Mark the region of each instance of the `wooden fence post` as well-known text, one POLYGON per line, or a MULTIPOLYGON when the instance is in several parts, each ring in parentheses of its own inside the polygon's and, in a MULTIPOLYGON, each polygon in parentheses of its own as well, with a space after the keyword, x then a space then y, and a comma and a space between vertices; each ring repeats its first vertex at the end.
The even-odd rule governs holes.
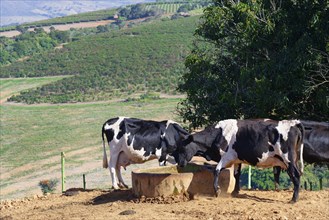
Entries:
POLYGON ((83 174, 83 189, 86 190, 86 183, 85 178, 85 174, 83 174))
POLYGON ((61 152, 61 179, 62 189, 62 193, 65 192, 65 153, 63 152, 61 152))

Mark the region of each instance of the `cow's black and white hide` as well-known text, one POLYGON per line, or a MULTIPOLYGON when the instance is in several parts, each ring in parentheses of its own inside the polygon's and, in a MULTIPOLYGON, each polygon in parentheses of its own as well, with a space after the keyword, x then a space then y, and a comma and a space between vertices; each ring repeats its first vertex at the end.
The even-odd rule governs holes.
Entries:
MULTIPOLYGON (((321 165, 325 164, 329 166, 329 122, 323 122, 311 121, 301 120, 302 125, 304 126, 305 132, 304 139, 303 160, 310 164, 321 165)), ((277 191, 279 187, 279 180, 281 169, 280 167, 273 167, 274 173, 275 187, 277 191)))
POLYGON ((329 164, 329 124, 328 122, 324 122, 306 121, 302 120, 301 122, 303 125, 305 129, 304 147, 303 158, 307 163, 314 163, 319 164, 324 163, 329 164))
MULTIPOLYGON (((103 146, 104 150, 103 163, 103 168, 109 168, 112 180, 112 184, 113 188, 117 189, 120 187, 127 187, 121 175, 121 167, 125 167, 131 164, 142 163, 149 160, 157 158, 162 166, 168 160, 170 163, 169 156, 176 148, 176 142, 186 137, 190 134, 182 128, 179 124, 169 120, 159 122, 155 121, 124 117, 111 118, 103 124, 102 131, 103 146), (110 151, 110 158, 108 163, 105 145, 104 134, 106 137, 110 151)), ((174 162, 173 157, 171 162, 174 162)))
POLYGON ((294 185, 294 190, 292 202, 296 202, 298 200, 300 176, 303 171, 303 161, 300 160, 301 164, 298 168, 297 163, 303 151, 303 139, 304 131, 303 127, 298 120, 285 120, 272 123, 268 121, 256 120, 243 120, 227 119, 219 122, 215 125, 209 127, 202 131, 191 135, 186 139, 179 143, 177 149, 173 154, 178 165, 184 166, 191 160, 194 155, 200 155, 212 160, 219 161, 215 171, 214 186, 215 191, 218 195, 220 192, 218 181, 218 177, 222 169, 230 167, 234 165, 236 170, 239 172, 235 173, 236 185, 233 194, 239 193, 239 180, 241 164, 244 163, 263 168, 278 166, 287 171, 294 185))

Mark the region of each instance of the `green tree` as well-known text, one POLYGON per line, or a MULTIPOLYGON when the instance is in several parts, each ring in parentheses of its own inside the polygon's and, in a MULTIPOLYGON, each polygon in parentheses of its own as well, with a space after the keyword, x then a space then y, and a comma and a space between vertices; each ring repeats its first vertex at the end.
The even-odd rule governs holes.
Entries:
POLYGON ((291 118, 301 118, 317 120, 328 120, 329 110, 329 80, 328 67, 329 59, 328 55, 329 49, 329 3, 325 0, 314 1, 310 0, 297 1, 293 0, 242 0, 238 1, 226 0, 214 0, 212 6, 206 8, 195 33, 196 39, 193 49, 186 59, 185 64, 188 70, 184 75, 178 90, 187 94, 187 98, 179 106, 178 111, 184 119, 191 122, 191 127, 196 127, 226 118, 242 118, 269 117, 274 119, 291 118))
POLYGON ((17 25, 16 30, 23 34, 27 32, 28 31, 28 27, 18 26, 17 25))
POLYGON ((109 30, 108 26, 106 25, 101 25, 97 26, 96 30, 97 28, 97 33, 99 33, 108 32, 109 30))

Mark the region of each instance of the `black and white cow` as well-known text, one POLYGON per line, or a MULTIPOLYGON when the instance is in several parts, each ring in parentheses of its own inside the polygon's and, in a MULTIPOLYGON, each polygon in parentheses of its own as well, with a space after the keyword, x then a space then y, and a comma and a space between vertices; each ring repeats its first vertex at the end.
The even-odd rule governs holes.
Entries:
POLYGON ((236 184, 233 193, 234 194, 238 193, 239 189, 239 180, 241 164, 243 163, 264 168, 268 167, 279 166, 287 171, 294 185, 294 193, 291 201, 295 203, 298 199, 300 180, 300 176, 303 171, 303 160, 301 159, 300 167, 297 167, 297 163, 302 154, 303 148, 303 144, 304 128, 298 120, 286 120, 275 122, 256 120, 243 120, 228 119, 219 122, 215 125, 209 127, 202 131, 191 135, 186 139, 179 143, 177 149, 173 154, 178 165, 184 166, 196 155, 200 155, 212 160, 219 161, 215 171, 214 188, 217 196, 220 192, 218 181, 218 177, 222 169, 233 166, 239 171, 235 173, 236 184))
MULTIPOLYGON (((304 139, 303 160, 308 163, 313 164, 326 164, 329 166, 329 122, 321 122, 301 120, 302 125, 304 126, 305 132, 304 139)), ((279 167, 273 167, 274 173, 275 187, 276 191, 279 187, 279 179, 281 168, 279 167)))
POLYGON ((161 122, 123 117, 111 118, 103 124, 102 131, 103 146, 104 150, 103 163, 103 168, 109 168, 112 180, 112 184, 113 188, 117 189, 120 187, 127 187, 121 175, 121 167, 125 167, 131 164, 142 163, 149 160, 157 158, 161 164, 165 164, 169 154, 171 154, 176 148, 176 143, 189 135, 189 133, 183 129, 180 125, 170 120, 161 122), (108 163, 105 145, 104 134, 105 134, 110 150, 110 158, 108 163))

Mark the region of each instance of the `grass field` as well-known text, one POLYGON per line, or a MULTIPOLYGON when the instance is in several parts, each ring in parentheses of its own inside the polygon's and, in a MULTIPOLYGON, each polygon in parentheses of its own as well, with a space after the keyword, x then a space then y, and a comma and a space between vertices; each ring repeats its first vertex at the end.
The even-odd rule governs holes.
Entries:
POLYGON ((0 103, 2 103, 6 101, 6 99, 13 95, 17 94, 22 91, 32 88, 39 87, 43 85, 51 83, 64 78, 68 76, 56 76, 54 77, 45 77, 25 78, 1 78, 0 81, 0 103))
MULTIPOLYGON (((38 181, 43 178, 47 177, 52 178, 60 178, 60 152, 64 151, 67 156, 67 165, 71 171, 68 175, 68 179, 74 176, 81 176, 83 171, 85 173, 97 172, 101 169, 102 159, 101 125, 109 118, 119 116, 125 116, 156 120, 169 119, 177 120, 174 111, 180 98, 170 98, 170 99, 124 102, 106 102, 53 105, 46 104, 42 105, 28 105, 3 103, 0 105, 1 115, 1 147, 0 152, 1 170, 1 185, 0 183, 1 199, 14 196, 18 192, 11 188, 18 184, 31 185, 21 192, 20 196, 32 189, 36 190, 38 181), (85 163, 91 163, 87 167, 83 168, 85 163), (97 169, 94 168, 96 163, 97 169)), ((47 81, 47 77, 39 81, 30 79, 10 80, 1 80, 1 93, 15 93, 19 90, 36 86, 47 81)), ((105 178, 110 178, 107 174, 105 178)))

